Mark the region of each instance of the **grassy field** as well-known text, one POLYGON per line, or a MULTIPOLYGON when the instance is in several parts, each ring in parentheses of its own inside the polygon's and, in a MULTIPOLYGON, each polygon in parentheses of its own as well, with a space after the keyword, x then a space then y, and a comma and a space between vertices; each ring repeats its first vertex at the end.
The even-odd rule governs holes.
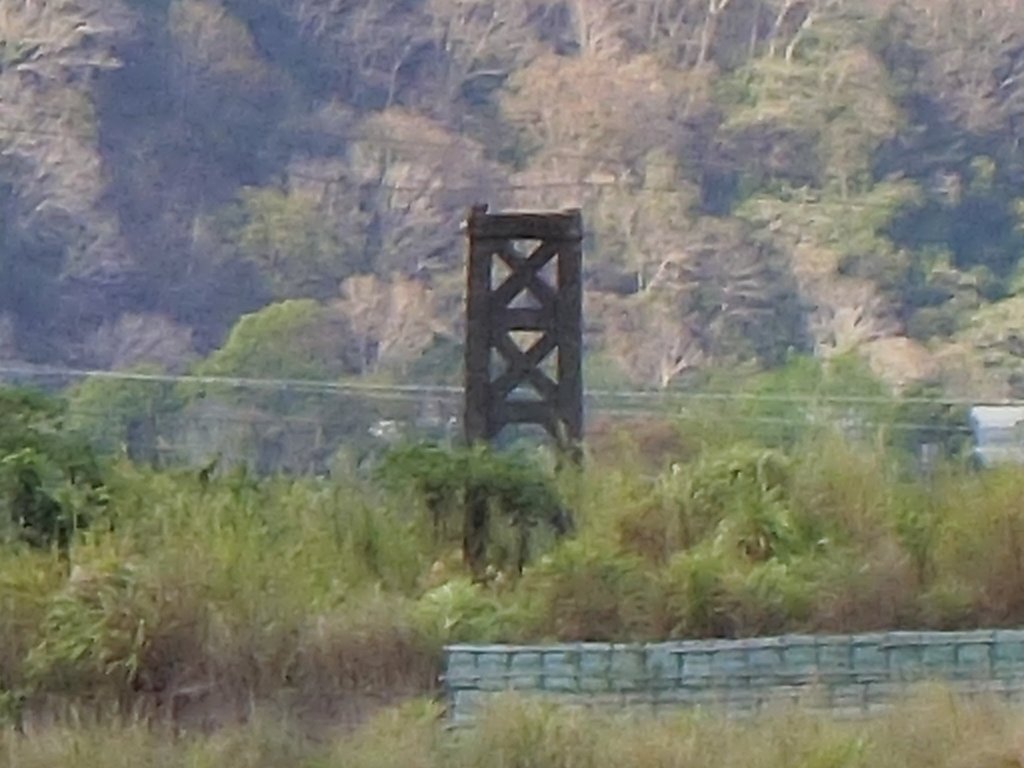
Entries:
POLYGON ((27 738, 0 730, 0 765, 16 768, 58 768, 76 766, 175 768, 469 768, 718 768, 725 766, 780 768, 1005 768, 1024 765, 1024 718, 993 702, 961 702, 939 689, 920 691, 883 718, 860 722, 839 722, 792 709, 773 710, 753 721, 732 721, 710 714, 692 714, 658 720, 586 714, 510 700, 499 705, 475 730, 453 734, 438 728, 436 707, 417 701, 377 716, 355 733, 324 733, 314 741, 272 718, 254 718, 249 724, 205 734, 190 734, 139 725, 52 728, 27 738))

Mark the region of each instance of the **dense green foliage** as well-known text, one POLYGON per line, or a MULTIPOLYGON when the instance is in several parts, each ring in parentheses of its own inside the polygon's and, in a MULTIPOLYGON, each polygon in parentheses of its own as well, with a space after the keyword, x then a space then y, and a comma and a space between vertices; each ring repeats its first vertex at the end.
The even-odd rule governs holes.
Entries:
POLYGON ((669 388, 695 371, 773 368, 797 353, 864 355, 891 385, 919 381, 973 397, 1019 394, 1024 194, 1024 158, 1018 138, 1024 98, 1020 45, 1024 16, 1021 0, 507 0, 363 0, 341 4, 324 0, 10 0, 0 18, 0 357, 120 369, 146 363, 180 371, 219 348, 201 367, 234 375, 355 376, 447 380, 457 362, 463 246, 458 226, 467 206, 550 208, 582 206, 587 224, 588 366, 612 383, 669 388))
MULTIPOLYGON (((42 540, 0 543, 0 690, 13 714, 48 701, 178 717, 201 694, 230 713, 248 701, 340 701, 375 691, 397 695, 431 690, 443 642, 459 641, 632 640, 750 635, 781 632, 1017 626, 1024 618, 1022 479, 1014 469, 975 472, 959 459, 946 459, 922 476, 881 422, 853 422, 859 428, 842 433, 833 417, 813 421, 800 432, 762 432, 749 412, 715 413, 716 401, 660 425, 675 437, 638 429, 594 438, 584 472, 551 476, 529 455, 407 447, 385 454, 372 474, 340 468, 329 477, 257 476, 240 464, 203 471, 142 468, 122 460, 107 470, 102 509, 73 491, 82 452, 52 401, 17 393, 5 396, 5 450, 10 457, 34 448, 54 473, 43 490, 65 513, 91 507, 102 523, 74 531, 64 561, 42 540), (485 500, 487 570, 465 565, 463 515, 485 500), (565 508, 573 512, 573 535, 556 537, 565 508)), ((816 414, 827 416, 835 406, 823 395, 816 414)))
POLYGON ((47 548, 54 544, 65 551, 75 530, 87 524, 90 509, 95 509, 102 499, 102 474, 88 444, 62 429, 62 406, 57 402, 28 391, 0 389, 0 545, 9 538, 22 540, 35 547, 47 548))
POLYGON ((468 450, 443 450, 428 443, 395 449, 387 453, 377 471, 377 476, 387 486, 401 490, 411 488, 416 492, 430 515, 437 541, 447 538, 452 527, 461 535, 464 559, 479 575, 486 566, 513 567, 520 575, 529 557, 531 535, 541 526, 556 534, 565 535, 572 529, 571 515, 559 497, 554 484, 537 464, 524 455, 504 454, 478 447, 468 450), (488 552, 502 528, 509 529, 516 541, 502 553, 488 552), (456 513, 461 519, 461 525, 453 526, 450 519, 456 513))

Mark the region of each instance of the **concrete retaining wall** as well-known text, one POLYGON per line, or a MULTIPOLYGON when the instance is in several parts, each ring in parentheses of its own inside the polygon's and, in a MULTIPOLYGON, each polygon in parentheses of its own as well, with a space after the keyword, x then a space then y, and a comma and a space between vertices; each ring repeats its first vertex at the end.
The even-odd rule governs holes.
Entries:
POLYGON ((1013 700, 1024 699, 1024 631, 1007 630, 947 633, 883 633, 846 636, 801 636, 725 641, 689 641, 641 645, 591 643, 544 646, 451 646, 446 649, 444 684, 451 716, 456 724, 470 723, 482 706, 502 692, 512 690, 528 694, 541 694, 565 703, 602 707, 644 707, 655 710, 685 706, 720 707, 732 712, 749 712, 779 698, 797 698, 840 714, 862 714, 884 705, 914 682, 941 681, 964 693, 997 693, 1013 700))

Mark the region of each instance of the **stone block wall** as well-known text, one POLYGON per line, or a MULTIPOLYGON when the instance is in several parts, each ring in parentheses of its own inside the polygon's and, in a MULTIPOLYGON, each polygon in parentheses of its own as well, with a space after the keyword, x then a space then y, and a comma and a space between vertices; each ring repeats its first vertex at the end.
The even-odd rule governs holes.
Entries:
POLYGON ((883 706, 914 683, 941 681, 964 693, 997 693, 1014 700, 1024 698, 1024 631, 1004 630, 948 633, 897 632, 840 636, 792 636, 743 640, 689 641, 640 645, 589 643, 542 646, 448 646, 443 682, 453 723, 466 724, 495 696, 506 691, 543 695, 563 703, 597 707, 644 707, 658 712, 673 707, 699 706, 721 708, 730 712, 751 712, 779 699, 795 699, 842 714, 863 714, 883 706))

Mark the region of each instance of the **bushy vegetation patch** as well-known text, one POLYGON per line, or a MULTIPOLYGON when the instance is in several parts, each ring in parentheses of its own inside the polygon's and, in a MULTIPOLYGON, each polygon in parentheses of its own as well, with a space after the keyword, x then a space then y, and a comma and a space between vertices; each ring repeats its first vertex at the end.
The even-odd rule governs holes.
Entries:
MULTIPOLYGON (((112 459, 101 470, 102 485, 78 487, 64 474, 49 498, 89 514, 90 525, 70 528, 66 540, 25 538, 15 526, 0 547, 0 690, 3 718, 14 721, 42 701, 175 715, 201 692, 217 691, 237 704, 289 695, 324 701, 419 694, 435 688, 446 642, 625 641, 747 636, 778 633, 1018 626, 1024 617, 1024 477, 1012 468, 978 472, 953 459, 921 475, 890 440, 856 437, 821 425, 772 441, 735 425, 734 440, 724 443, 694 429, 694 413, 666 424, 684 433, 679 444, 659 437, 660 453, 626 440, 579 471, 556 473, 537 455, 415 446, 396 448, 366 474, 338 474, 330 478, 255 476, 243 467, 159 471, 112 459)), ((77 439, 57 420, 3 434, 8 455, 39 444, 55 468, 72 466, 60 451, 77 439)), ((35 401, 23 401, 25 412, 36 419, 35 401)))

